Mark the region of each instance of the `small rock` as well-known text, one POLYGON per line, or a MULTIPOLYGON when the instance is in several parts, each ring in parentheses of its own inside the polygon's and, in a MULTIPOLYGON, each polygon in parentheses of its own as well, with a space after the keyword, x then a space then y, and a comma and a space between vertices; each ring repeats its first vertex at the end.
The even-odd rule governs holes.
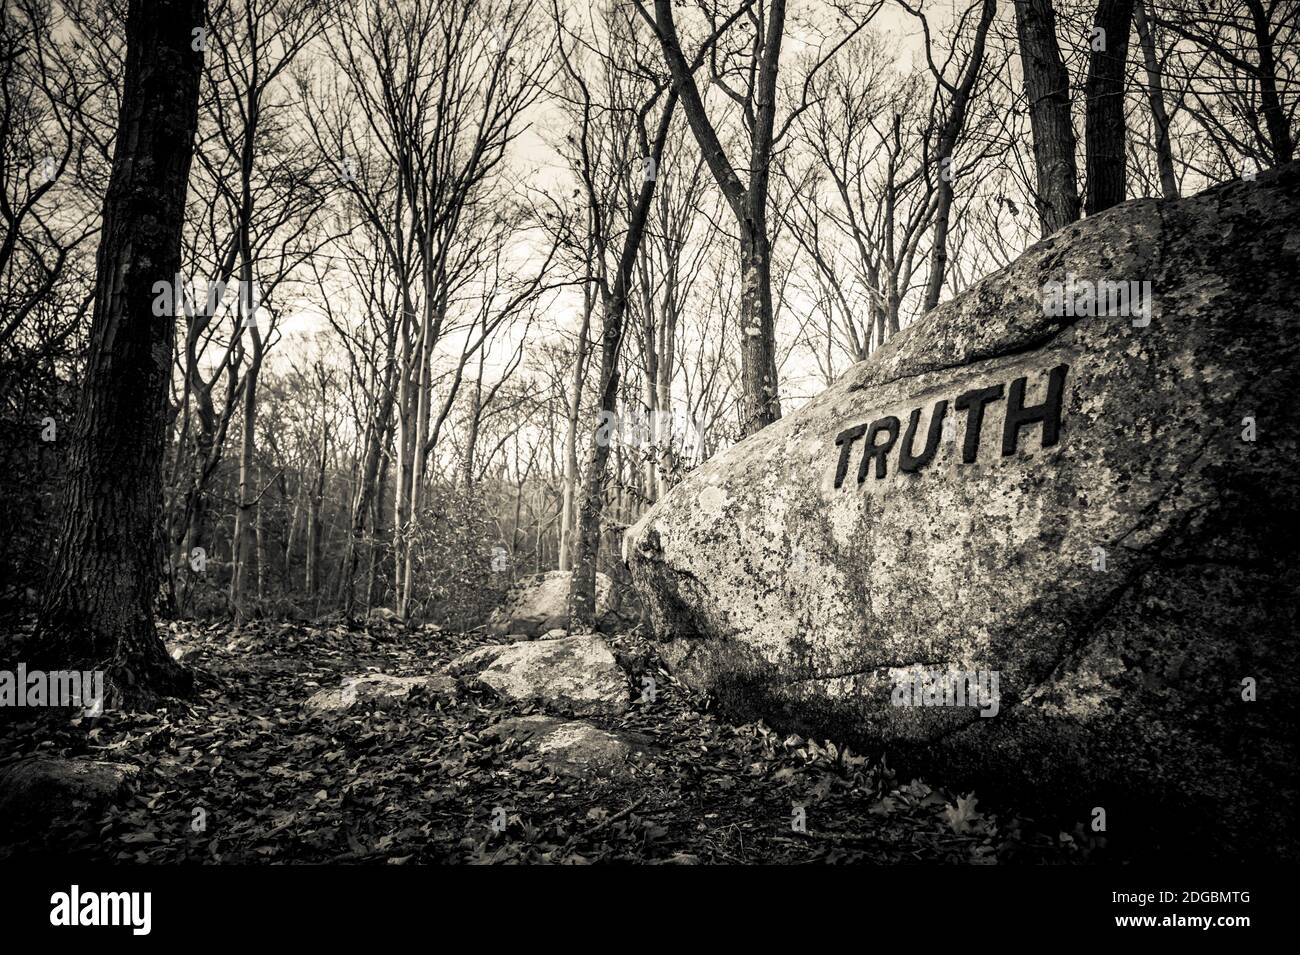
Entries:
POLYGON ((453 660, 450 666, 451 673, 470 677, 471 681, 491 690, 504 700, 516 703, 541 703, 549 708, 570 711, 579 715, 603 714, 614 715, 623 713, 629 705, 627 678, 606 643, 597 635, 486 646, 453 660))
MULTIPOLYGON (((508 592, 502 606, 495 611, 489 621, 489 631, 495 634, 518 633, 531 637, 542 635, 568 626, 568 598, 571 576, 570 571, 552 571, 522 578, 508 592)), ((596 629, 609 634, 635 625, 640 620, 641 606, 635 591, 602 573, 596 573, 596 629)))
POLYGON ((542 715, 534 715, 504 720, 494 726, 490 732, 495 738, 504 739, 511 737, 526 742, 544 765, 553 772, 572 776, 609 775, 625 769, 634 754, 653 752, 654 747, 640 734, 617 733, 601 729, 584 721, 566 721, 542 715))
POLYGON ((583 722, 569 722, 536 739, 534 745, 537 752, 544 760, 547 766, 555 771, 572 775, 607 774, 625 766, 633 752, 633 743, 621 736, 583 722))
POLYGON ((169 654, 173 660, 179 663, 184 664, 191 662, 197 658, 201 652, 201 648, 196 646, 170 645, 168 648, 169 654))
POLYGON ((22 760, 0 772, 0 829, 6 824, 29 823, 38 820, 50 821, 63 818, 85 808, 99 808, 118 798, 139 772, 139 767, 128 764, 90 760, 35 757, 22 760))
POLYGON ((545 633, 538 639, 549 640, 561 639, 568 636, 568 631, 558 628, 556 628, 545 633))
POLYGON ((406 702, 414 688, 423 688, 436 697, 451 698, 456 694, 456 682, 444 673, 409 677, 401 677, 378 673, 345 678, 340 687, 323 689, 312 695, 303 705, 308 711, 321 714, 345 712, 358 703, 373 703, 380 706, 406 702))
POLYGON ((489 727, 484 733, 491 739, 502 740, 511 737, 521 741, 527 741, 550 732, 566 722, 565 719, 539 714, 525 716, 505 718, 489 727))

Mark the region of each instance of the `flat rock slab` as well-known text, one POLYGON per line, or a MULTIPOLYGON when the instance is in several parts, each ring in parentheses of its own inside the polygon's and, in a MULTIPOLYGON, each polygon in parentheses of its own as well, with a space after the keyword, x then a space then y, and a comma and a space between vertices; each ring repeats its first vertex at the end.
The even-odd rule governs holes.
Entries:
POLYGON ((598 636, 577 636, 537 642, 527 641, 482 647, 452 661, 450 671, 492 691, 503 700, 517 704, 539 703, 550 709, 571 712, 578 715, 616 715, 625 712, 630 701, 627 679, 606 642, 598 636))
POLYGON ((653 752, 654 748, 645 737, 637 734, 604 730, 584 721, 568 721, 543 715, 532 715, 504 720, 490 728, 489 733, 495 738, 503 740, 512 737, 525 743, 541 764, 554 773, 571 776, 612 775, 627 771, 634 756, 653 752))
POLYGON ((139 773, 139 767, 116 762, 38 757, 22 760, 0 772, 0 829, 6 823, 29 822, 37 818, 48 820, 62 818, 83 809, 101 807, 118 799, 139 773))
POLYGON ((407 702, 413 690, 421 689, 438 698, 452 698, 457 690, 455 680, 444 674, 403 677, 374 673, 345 678, 340 687, 323 689, 312 695, 303 705, 310 713, 327 714, 344 712, 359 704, 394 705, 407 702))

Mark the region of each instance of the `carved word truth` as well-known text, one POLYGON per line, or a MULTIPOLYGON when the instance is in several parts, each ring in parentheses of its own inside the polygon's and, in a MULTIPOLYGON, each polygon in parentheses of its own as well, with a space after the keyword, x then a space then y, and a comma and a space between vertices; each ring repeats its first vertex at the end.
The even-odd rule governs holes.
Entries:
MULTIPOLYGON (((976 462, 985 411, 993 403, 1006 400, 1001 443, 1001 456, 1006 457, 1016 454, 1021 428, 1041 422, 1041 447, 1053 447, 1059 440, 1065 379, 1069 367, 1062 363, 1049 371, 1046 398, 1042 404, 1025 405, 1027 377, 1016 378, 1007 390, 1003 384, 966 391, 954 400, 953 409, 967 412, 961 460, 964 465, 976 462)), ((872 471, 877 481, 887 477, 889 454, 898 446, 897 467, 902 473, 916 473, 936 456, 950 403, 945 399, 935 403, 931 412, 924 448, 915 454, 915 440, 922 408, 912 410, 900 443, 900 419, 894 416, 887 416, 843 430, 836 438, 839 454, 834 483, 835 488, 841 487, 847 475, 855 444, 862 440, 857 480, 860 485, 872 471)))

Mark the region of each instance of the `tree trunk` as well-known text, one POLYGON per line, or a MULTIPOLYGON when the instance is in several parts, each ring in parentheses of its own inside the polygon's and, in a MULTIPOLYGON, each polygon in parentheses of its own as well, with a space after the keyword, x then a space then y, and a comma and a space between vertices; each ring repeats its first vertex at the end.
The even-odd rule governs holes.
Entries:
MULTIPOLYGON (((306 594, 319 608, 321 538, 321 514, 327 473, 328 449, 330 434, 328 422, 323 419, 321 443, 308 515, 307 551, 306 560, 306 594)), ((325 387, 322 381, 322 410, 325 405, 325 387)))
POLYGON ((1039 215, 1042 235, 1046 236, 1079 218, 1079 201, 1077 187, 1076 139, 1071 120, 1069 76, 1061 57, 1055 32, 1054 13, 1051 0, 1016 0, 1015 8, 1024 84, 1030 114, 1037 179, 1036 204, 1039 215))
POLYGON ((261 497, 254 503, 254 531, 256 550, 256 590, 258 602, 264 601, 266 596, 267 573, 269 569, 267 557, 266 538, 264 526, 264 517, 261 497))
POLYGON ((397 408, 396 464, 394 478, 393 518, 391 551, 394 565, 393 576, 393 590, 394 610, 399 614, 403 613, 404 601, 402 569, 404 545, 408 532, 410 484, 415 443, 414 426, 415 383, 412 379, 410 329, 415 320, 413 308, 408 303, 404 308, 400 360, 398 365, 399 385, 397 408))
MULTIPOLYGON (((254 317, 249 330, 253 345, 252 359, 245 379, 236 515, 232 544, 232 567, 230 589, 230 601, 236 626, 244 621, 247 611, 245 593, 247 589, 248 565, 253 555, 253 546, 251 512, 254 505, 254 464, 257 385, 262 357, 261 337, 254 317)), ((241 322, 247 320, 241 304, 241 322)))
POLYGON ((982 69, 987 33, 996 12, 996 0, 984 0, 971 52, 964 71, 955 86, 951 87, 953 99, 939 137, 937 157, 943 164, 939 178, 931 267, 928 277, 922 311, 929 311, 938 304, 947 268, 948 245, 956 168, 956 149, 964 126, 968 106, 982 69))
POLYGON ((1124 89, 1129 34, 1135 0, 1100 0, 1096 14, 1094 35, 1086 87, 1085 143, 1087 186, 1085 209, 1088 215, 1094 215, 1124 201, 1127 182, 1126 175, 1124 89))
MULTIPOLYGON (((559 570, 572 570, 572 544, 578 473, 577 448, 577 420, 579 412, 580 397, 576 389, 566 413, 563 484, 558 547, 559 553, 558 558, 559 570)), ((575 388, 580 386, 575 381, 575 388)))
POLYGON ((784 0, 771 0, 754 71, 753 121, 750 133, 748 185, 741 183, 708 116, 693 76, 695 66, 686 61, 677 32, 670 0, 654 0, 654 10, 660 43, 684 112, 704 158, 737 221, 740 238, 740 277, 742 282, 740 312, 741 387, 740 408, 742 437, 750 434, 781 418, 775 358, 774 325, 770 275, 770 238, 767 231, 766 210, 774 134, 776 90, 786 7, 784 0))
POLYGON ((941 175, 938 187, 939 192, 936 206, 933 245, 931 256, 931 266, 927 281, 922 307, 923 312, 927 312, 938 305, 947 268, 947 251, 951 212, 954 195, 952 180, 941 175))
MULTIPOLYGON (((569 604, 570 629, 593 627, 595 622, 595 587, 601 519, 610 440, 601 438, 596 428, 589 443, 587 467, 583 478, 578 512, 577 547, 570 583, 569 604)), ((612 363, 609 359, 615 351, 613 343, 622 330, 607 316, 601 363, 601 380, 606 383, 601 396, 601 410, 611 410, 615 407, 619 376, 616 357, 612 363), (608 332, 615 327, 614 336, 608 332)))
POLYGON ((578 477, 577 432, 582 393, 585 382, 589 350, 590 321, 596 303, 591 285, 591 271, 588 265, 584 290, 584 305, 583 318, 577 341, 577 352, 572 381, 572 393, 566 411, 566 428, 564 456, 564 478, 559 537, 559 569, 567 571, 572 569, 578 477))
MULTIPOLYGON (((662 315, 659 325, 659 336, 657 360, 658 380, 655 384, 657 392, 657 408, 663 417, 660 444, 656 451, 655 483, 653 500, 657 500, 670 489, 669 468, 673 453, 675 416, 672 401, 672 383, 675 367, 674 362, 676 343, 677 302, 676 285, 678 280, 676 256, 681 252, 675 246, 669 253, 674 256, 668 278, 662 315)), ((688 426, 683 436, 683 448, 690 447, 691 437, 688 426)))
POLYGON ((780 419, 781 411, 777 389, 773 312, 770 275, 771 259, 764 212, 752 212, 753 229, 742 231, 741 250, 741 271, 742 285, 740 309, 742 401, 740 427, 742 436, 747 436, 780 419))
POLYGON ((1175 174, 1169 133, 1170 121, 1164 104, 1163 81, 1156 53, 1153 25, 1148 22, 1142 0, 1134 3, 1134 19, 1142 51, 1147 82, 1147 96, 1151 111, 1155 137, 1155 150, 1163 196, 1166 200, 1179 198, 1178 182, 1175 174))
MULTIPOLYGON (((387 443, 394 401, 393 380, 393 346, 390 338, 388 358, 385 368, 385 379, 377 413, 366 431, 365 452, 358 489, 353 508, 347 564, 345 575, 344 606, 345 620, 353 620, 355 605, 355 580, 358 570, 360 549, 364 540, 365 524, 376 495, 382 452, 387 443)), ((370 563, 373 580, 373 558, 370 563)))
POLYGON ((642 398, 647 414, 647 425, 644 436, 648 442, 642 450, 642 459, 639 478, 643 485, 642 491, 646 500, 652 503, 658 499, 657 482, 657 459, 660 452, 660 444, 664 439, 660 426, 657 380, 658 376, 658 357, 654 309, 647 270, 642 267, 643 325, 644 351, 643 361, 642 398))
MULTIPOLYGON (((588 466, 583 480, 578 512, 577 545, 570 585, 568 608, 570 628, 594 627, 596 606, 596 573, 606 472, 611 440, 606 422, 616 413, 619 378, 619 363, 632 271, 642 244, 657 177, 646 177, 642 183, 625 232, 613 288, 603 301, 604 321, 601 338, 598 415, 588 446, 588 466)), ((676 91, 669 94, 650 153, 655 168, 659 168, 664 144, 677 100, 676 91)))
POLYGON ((428 432, 432 383, 431 378, 432 350, 433 346, 432 317, 426 305, 423 329, 418 340, 417 371, 415 387, 414 432, 411 438, 407 494, 406 511, 407 523, 403 530, 402 547, 399 555, 400 575, 400 595, 395 611, 404 618, 408 615, 414 584, 415 547, 414 534, 415 522, 419 520, 428 454, 426 444, 428 432))
POLYGON ((130 0, 126 23, 127 51, 113 166, 103 213, 89 351, 61 496, 62 520, 54 545, 38 631, 38 655, 49 669, 104 669, 110 704, 145 706, 159 695, 187 691, 190 676, 170 659, 153 625, 165 551, 160 525, 175 317, 153 315, 154 283, 173 281, 181 266, 180 246, 188 175, 193 152, 202 53, 191 48, 193 32, 205 24, 202 0, 130 0))
MULTIPOLYGON (((369 549, 369 557, 366 596, 366 617, 380 598, 379 588, 381 555, 377 542, 384 539, 383 516, 385 511, 384 498, 389 472, 389 460, 387 455, 382 454, 373 505, 374 510, 373 521, 374 530, 373 537, 375 542, 369 549)), ((385 436, 385 446, 388 440, 385 436)))
POLYGON ((483 373, 483 352, 480 352, 478 375, 470 399, 470 405, 466 427, 465 449, 463 463, 463 476, 465 491, 469 492, 475 483, 476 449, 480 433, 483 410, 482 379, 483 373))

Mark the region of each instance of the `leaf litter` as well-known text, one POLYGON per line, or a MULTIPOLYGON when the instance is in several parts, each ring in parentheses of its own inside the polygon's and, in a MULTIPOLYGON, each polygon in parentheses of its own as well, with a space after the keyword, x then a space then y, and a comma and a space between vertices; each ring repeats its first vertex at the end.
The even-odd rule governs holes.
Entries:
POLYGON ((540 712, 536 707, 510 708, 486 693, 466 689, 452 702, 415 690, 398 706, 358 704, 341 715, 306 714, 301 703, 318 690, 365 671, 410 676, 439 672, 452 658, 489 641, 481 632, 455 633, 376 622, 363 628, 254 621, 235 631, 229 623, 169 622, 163 636, 198 677, 195 697, 149 713, 108 712, 98 719, 53 719, 0 726, 0 769, 33 754, 136 764, 141 770, 125 796, 106 808, 73 814, 7 837, 0 859, 55 855, 85 861, 143 863, 569 864, 846 863, 1053 863, 1100 861, 1106 848, 1080 825, 1071 834, 1039 826, 1011 812, 988 810, 973 793, 950 793, 921 779, 900 780, 887 766, 829 742, 778 733, 760 721, 733 726, 673 679, 636 631, 609 638, 634 687, 653 677, 653 702, 633 689, 630 710, 616 718, 589 718, 602 729, 640 734, 655 744, 618 775, 579 777, 555 773, 520 740, 490 732, 500 719, 540 712))

